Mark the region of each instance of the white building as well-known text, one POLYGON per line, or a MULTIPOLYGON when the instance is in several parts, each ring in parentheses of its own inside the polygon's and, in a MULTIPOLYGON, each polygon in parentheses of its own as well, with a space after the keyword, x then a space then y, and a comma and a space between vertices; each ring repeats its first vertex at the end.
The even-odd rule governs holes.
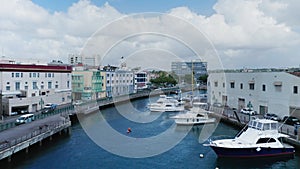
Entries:
POLYGON ((71 66, 63 65, 43 65, 9 64, 0 64, 0 85, 2 93, 2 115, 5 114, 10 115, 14 112, 19 112, 23 110, 31 112, 34 112, 43 108, 46 103, 62 104, 71 103, 71 73, 72 69, 71 66))
POLYGON ((106 87, 107 97, 117 96, 122 95, 127 95, 133 93, 134 93, 134 75, 133 71, 122 69, 117 68, 119 67, 110 66, 106 66, 103 68, 103 72, 105 72, 106 77, 106 82, 104 82, 106 87))
POLYGON ((291 73, 283 71, 264 71, 254 70, 250 72, 236 71, 214 72, 209 73, 208 82, 208 101, 210 104, 219 103, 239 110, 244 107, 253 106, 253 109, 262 114, 267 112, 276 114, 282 117, 288 115, 292 115, 300 118, 300 79, 297 73, 291 73))

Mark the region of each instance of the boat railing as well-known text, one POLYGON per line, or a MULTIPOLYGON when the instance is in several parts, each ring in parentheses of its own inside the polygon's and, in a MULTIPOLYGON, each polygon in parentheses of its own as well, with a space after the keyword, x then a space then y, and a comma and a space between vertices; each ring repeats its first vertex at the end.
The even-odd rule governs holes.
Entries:
POLYGON ((225 135, 222 135, 218 136, 214 136, 209 139, 209 142, 217 140, 228 139, 232 139, 235 137, 231 136, 225 135))
POLYGON ((248 124, 244 126, 242 130, 241 130, 236 134, 235 138, 239 137, 242 133, 248 129, 249 125, 250 124, 248 124))

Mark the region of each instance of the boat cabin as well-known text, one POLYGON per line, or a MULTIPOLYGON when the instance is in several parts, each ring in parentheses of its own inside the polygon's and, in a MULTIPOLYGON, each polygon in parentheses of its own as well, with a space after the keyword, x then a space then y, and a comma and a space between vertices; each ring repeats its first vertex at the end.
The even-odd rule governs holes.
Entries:
POLYGON ((276 130, 277 132, 278 128, 278 122, 276 121, 265 119, 254 119, 250 120, 250 121, 248 125, 249 128, 251 128, 263 131, 272 130, 276 130))

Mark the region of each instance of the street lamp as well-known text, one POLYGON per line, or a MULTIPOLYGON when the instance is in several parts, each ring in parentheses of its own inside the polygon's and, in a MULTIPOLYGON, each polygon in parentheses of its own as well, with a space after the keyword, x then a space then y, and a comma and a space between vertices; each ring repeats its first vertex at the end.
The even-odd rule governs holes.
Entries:
POLYGON ((39 102, 40 107, 41 105, 41 111, 44 103, 44 102, 42 98, 41 99, 39 102))

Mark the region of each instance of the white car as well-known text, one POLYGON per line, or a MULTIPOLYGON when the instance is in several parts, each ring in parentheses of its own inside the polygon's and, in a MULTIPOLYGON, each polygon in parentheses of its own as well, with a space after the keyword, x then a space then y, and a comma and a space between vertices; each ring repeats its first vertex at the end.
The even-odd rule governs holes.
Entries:
POLYGON ((44 107, 44 109, 55 109, 57 105, 55 104, 47 103, 44 107))
POLYGON ((257 113, 257 112, 249 108, 245 108, 240 111, 240 112, 244 114, 251 115, 256 115, 257 113))

